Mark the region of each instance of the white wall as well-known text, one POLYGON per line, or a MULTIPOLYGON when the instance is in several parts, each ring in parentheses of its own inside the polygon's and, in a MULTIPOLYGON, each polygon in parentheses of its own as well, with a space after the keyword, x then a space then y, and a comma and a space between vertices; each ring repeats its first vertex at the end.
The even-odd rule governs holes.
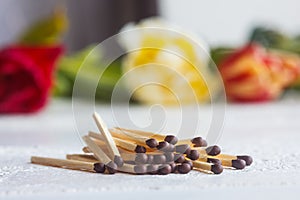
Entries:
POLYGON ((217 0, 160 0, 161 8, 161 12, 164 17, 184 27, 188 28, 203 37, 210 45, 231 44, 241 44, 245 42, 252 27, 257 24, 263 24, 267 26, 275 26, 288 33, 293 34, 297 33, 300 34, 300 0, 217 0))

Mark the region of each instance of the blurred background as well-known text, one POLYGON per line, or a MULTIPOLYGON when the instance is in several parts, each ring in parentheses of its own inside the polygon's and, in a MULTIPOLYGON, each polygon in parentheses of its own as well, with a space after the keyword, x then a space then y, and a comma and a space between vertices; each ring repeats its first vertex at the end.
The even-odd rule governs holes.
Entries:
MULTIPOLYGON (((237 0, 223 1, 219 0, 209 1, 149 0, 107 1, 91 0, 79 2, 68 0, 61 1, 55 0, 40 1, 30 0, 1 0, 0 5, 0 49, 0 113, 24 113, 38 111, 46 105, 50 97, 71 97, 74 81, 80 66, 92 49, 99 43, 123 30, 138 27, 178 28, 179 32, 183 30, 196 37, 196 41, 203 45, 209 55, 203 56, 198 53, 193 43, 186 38, 174 37, 167 34, 163 36, 155 33, 149 37, 145 35, 140 35, 136 38, 126 38, 119 45, 123 48, 129 50, 130 43, 140 47, 146 46, 148 39, 151 44, 157 45, 164 44, 159 48, 171 47, 186 57, 192 59, 196 66, 177 62, 174 67, 169 58, 158 50, 146 51, 141 50, 138 54, 130 54, 114 61, 106 70, 99 83, 103 86, 97 89, 96 100, 108 102, 115 84, 123 74, 141 64, 162 63, 174 69, 180 69, 181 76, 187 79, 187 85, 191 88, 191 92, 187 92, 187 87, 175 83, 178 79, 166 71, 162 72, 163 76, 152 79, 157 82, 163 81, 170 75, 172 80, 164 83, 169 89, 185 91, 179 98, 182 102, 189 104, 193 102, 189 96, 194 91, 198 102, 204 103, 209 102, 211 95, 220 93, 223 84, 215 84, 214 91, 209 91, 207 84, 213 84, 220 79, 212 69, 211 65, 216 64, 221 75, 227 98, 231 102, 260 102, 273 101, 282 98, 286 92, 293 91, 296 95, 299 87, 300 61, 300 22, 298 18, 299 1, 295 0, 261 1, 256 0, 243 2, 237 0), (124 26, 130 22, 135 22, 137 25, 124 26), (210 56, 213 59, 208 62, 210 56)), ((131 102, 142 103, 149 103, 176 104, 176 100, 164 89, 157 87, 150 86, 140 89, 132 97, 131 102), (152 97, 152 92, 156 93, 157 97, 152 97)), ((83 76, 83 81, 87 87, 98 81, 96 72, 103 63, 103 55, 95 54, 87 59, 88 68, 83 76)), ((160 72, 161 68, 155 67, 150 70, 136 72, 134 77, 156 75, 160 72)), ((142 83, 137 77, 126 81, 129 88, 134 88, 142 83)))

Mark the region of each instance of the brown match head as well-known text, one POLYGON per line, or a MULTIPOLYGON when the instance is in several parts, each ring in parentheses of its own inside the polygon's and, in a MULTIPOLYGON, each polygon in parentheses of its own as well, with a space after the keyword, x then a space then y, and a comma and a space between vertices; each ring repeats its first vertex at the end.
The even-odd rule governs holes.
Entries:
POLYGON ((157 140, 156 140, 152 138, 147 140, 146 141, 146 145, 150 147, 151 148, 156 148, 158 144, 157 140))
POLYGON ((166 158, 166 162, 173 162, 174 160, 174 153, 170 152, 165 152, 164 154, 166 158))
POLYGON ((165 141, 162 141, 161 143, 160 141, 157 147, 158 150, 162 151, 166 151, 169 145, 169 143, 165 141))
POLYGON ((191 171, 193 168, 193 162, 190 160, 186 160, 182 163, 186 163, 190 165, 191 167, 191 171))
POLYGON ((118 167, 122 167, 124 163, 123 159, 119 156, 114 156, 114 162, 118 167))
POLYGON ((94 165, 94 169, 96 173, 104 173, 106 169, 106 168, 105 164, 101 163, 95 163, 94 165))
POLYGON ((159 165, 151 164, 153 165, 148 165, 147 168, 147 172, 150 174, 157 174, 159 169, 159 165))
POLYGON ((190 172, 191 170, 191 166, 187 163, 183 163, 179 165, 178 164, 177 169, 180 174, 186 174, 190 172))
POLYGON ((178 138, 176 136, 172 135, 167 135, 164 140, 165 141, 173 145, 174 145, 178 142, 178 138))
POLYGON ((235 159, 237 160, 232 160, 232 167, 234 167, 236 169, 244 169, 246 166, 246 161, 245 161, 241 159, 235 159))
POLYGON ((198 151, 196 150, 191 150, 189 154, 186 156, 192 160, 197 160, 198 159, 200 155, 198 151))
POLYGON ((207 144, 206 140, 201 137, 196 137, 191 140, 191 141, 194 145, 194 147, 206 147, 207 145, 207 144))
POLYGON ((168 164, 171 166, 171 173, 175 173, 177 170, 177 165, 173 162, 168 164))
POLYGON ((175 152, 181 153, 184 154, 188 154, 189 153, 191 149, 189 145, 187 144, 182 144, 180 145, 176 145, 175 148, 175 152))
POLYGON ((222 165, 218 164, 215 164, 211 166, 211 171, 215 174, 219 174, 223 172, 223 168, 222 165))
POLYGON ((171 173, 172 171, 172 169, 170 165, 169 164, 165 164, 163 165, 162 165, 159 167, 158 174, 162 175, 166 175, 171 173))
POLYGON ((135 152, 138 153, 145 153, 146 152, 146 148, 142 146, 138 145, 137 145, 135 149, 135 152))
POLYGON ((115 174, 117 171, 117 165, 112 161, 110 161, 107 165, 106 163, 106 168, 110 175, 111 174, 115 174))
POLYGON ((240 155, 236 157, 239 159, 241 159, 245 161, 247 166, 251 165, 253 161, 252 157, 250 156, 244 155, 240 155))
POLYGON ((145 174, 147 171, 147 166, 145 165, 135 165, 134 168, 134 172, 137 174, 145 174))
POLYGON ((219 159, 211 158, 207 158, 207 161, 208 163, 221 164, 221 161, 219 159))
POLYGON ((152 164, 154 161, 154 156, 149 154, 148 153, 147 157, 148 155, 147 164, 152 164))
POLYGON ((163 154, 156 154, 158 155, 153 155, 154 159, 153 157, 153 163, 158 164, 162 164, 166 163, 166 156, 163 154))
POLYGON ((215 156, 221 153, 221 148, 219 146, 215 145, 214 146, 210 146, 206 148, 206 152, 208 155, 215 156))
POLYGON ((137 153, 136 155, 135 162, 138 163, 143 164, 147 163, 148 159, 148 156, 144 153, 137 153))
POLYGON ((183 163, 185 160, 185 158, 183 154, 176 154, 175 153, 174 158, 175 163, 183 163))

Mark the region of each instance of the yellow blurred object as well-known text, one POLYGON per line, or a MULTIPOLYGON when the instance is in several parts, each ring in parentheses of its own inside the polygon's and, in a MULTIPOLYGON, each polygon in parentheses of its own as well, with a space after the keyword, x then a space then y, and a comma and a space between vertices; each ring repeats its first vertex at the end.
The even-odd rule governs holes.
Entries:
POLYGON ((20 45, 21 44, 32 45, 50 45, 57 44, 61 43, 63 34, 67 30, 68 26, 68 20, 67 18, 65 9, 62 7, 58 7, 54 10, 53 14, 35 23, 27 29, 24 32, 21 36, 19 40, 20 45))
POLYGON ((211 86, 215 84, 213 74, 209 71, 207 62, 209 58, 207 53, 208 49, 202 41, 195 42, 195 37, 191 37, 177 27, 175 27, 158 18, 151 18, 143 21, 136 25, 129 24, 122 30, 126 31, 134 30, 134 37, 121 37, 120 42, 123 47, 130 52, 125 57, 122 65, 124 74, 126 78, 126 83, 136 99, 142 102, 152 104, 156 103, 173 105, 174 104, 186 104, 198 102, 207 102, 210 98, 210 93, 207 83, 211 86))

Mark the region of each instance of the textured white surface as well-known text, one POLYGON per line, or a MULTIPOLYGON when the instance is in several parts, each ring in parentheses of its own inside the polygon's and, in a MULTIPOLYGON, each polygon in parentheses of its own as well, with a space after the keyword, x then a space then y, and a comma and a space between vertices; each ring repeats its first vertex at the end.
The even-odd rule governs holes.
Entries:
MULTIPOLYGON (((137 176, 124 174, 104 175, 33 165, 29 163, 31 155, 45 156, 63 158, 64 154, 80 152, 82 145, 75 132, 70 102, 59 100, 54 101, 44 112, 30 116, 0 116, 0 198, 33 198, 65 196, 75 198, 92 197, 112 197, 117 198, 120 194, 126 199, 131 199, 142 191, 151 196, 144 197, 149 200, 152 195, 170 195, 179 198, 183 198, 184 190, 189 192, 188 198, 195 199, 197 194, 201 193, 201 197, 211 197, 212 193, 217 196, 232 198, 233 192, 239 199, 239 195, 248 194, 244 199, 255 197, 255 199, 267 197, 271 198, 292 197, 299 194, 300 184, 300 151, 299 147, 300 135, 300 101, 288 99, 273 103, 254 105, 227 105, 227 114, 222 138, 218 143, 222 148, 223 152, 229 153, 250 154, 254 159, 254 164, 243 171, 226 170, 220 175, 209 175, 194 171, 186 175, 173 174, 165 176, 155 176, 151 175, 137 176)), ((100 106, 96 108, 101 110, 102 115, 109 125, 113 125, 113 121, 110 121, 110 108, 106 106, 100 106)), ((142 107, 136 107, 131 110, 138 115, 146 110, 142 107)), ((83 121, 91 121, 91 118, 86 120, 87 110, 83 104, 82 109, 83 121)), ((87 130, 92 128, 87 124, 87 130)))

